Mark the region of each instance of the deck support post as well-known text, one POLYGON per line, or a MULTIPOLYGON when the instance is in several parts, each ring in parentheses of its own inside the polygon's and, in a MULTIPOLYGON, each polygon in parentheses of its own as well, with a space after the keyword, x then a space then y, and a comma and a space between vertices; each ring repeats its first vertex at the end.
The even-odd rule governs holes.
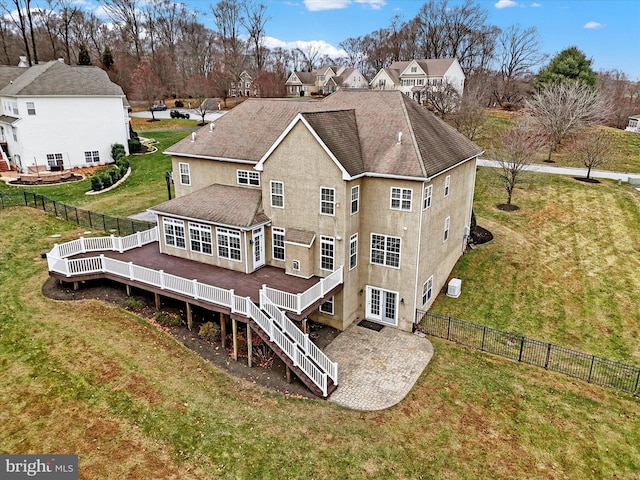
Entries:
POLYGON ((287 364, 286 369, 286 380, 288 384, 291 384, 292 379, 291 378, 291 370, 289 366, 287 364))
POLYGON ((190 302, 186 302, 186 307, 187 325, 189 330, 191 331, 193 326, 192 315, 192 310, 190 302))
POLYGON ((131 295, 131 286, 127 284, 125 284, 126 292, 127 297, 130 297, 131 295))
POLYGON ((225 349, 226 347, 226 321, 227 315, 221 312, 220 317, 220 324, 221 338, 222 348, 225 349))
POLYGON ((252 369, 252 335, 251 328, 249 323, 247 323, 247 343, 248 363, 248 367, 252 369))
POLYGON ((76 280, 74 283, 73 281, 73 290, 75 291, 79 290, 79 284, 76 280))
POLYGON ((237 324, 237 320, 234 318, 232 318, 232 327, 233 349, 233 358, 236 362, 238 359, 238 353, 237 324))
POLYGON ((156 311, 160 311, 161 307, 161 299, 159 294, 158 293, 154 293, 155 307, 156 311))
POLYGON ((307 317, 303 318, 301 324, 302 328, 302 332, 306 334, 308 333, 307 328, 307 317))

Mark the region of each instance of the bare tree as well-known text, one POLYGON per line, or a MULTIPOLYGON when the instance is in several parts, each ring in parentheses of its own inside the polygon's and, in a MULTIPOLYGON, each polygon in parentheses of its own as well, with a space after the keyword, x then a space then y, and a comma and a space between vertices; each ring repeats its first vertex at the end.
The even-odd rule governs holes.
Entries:
POLYGON ((25 16, 25 10, 29 9, 30 0, 11 0, 11 3, 0 2, 0 6, 15 25, 19 31, 24 47, 28 65, 32 66, 34 62, 34 56, 32 56, 32 51, 29 42, 30 31, 25 16), (15 12, 11 10, 15 7, 15 12))
POLYGON ((464 95, 458 111, 450 115, 447 121, 461 133, 472 141, 478 137, 482 132, 486 119, 486 115, 485 110, 481 104, 473 97, 469 95, 464 95))
POLYGON ((246 0, 243 6, 244 7, 245 17, 241 20, 249 36, 249 41, 252 45, 255 64, 257 73, 262 71, 265 65, 268 50, 264 44, 265 28, 266 24, 271 18, 266 15, 266 11, 267 7, 265 3, 259 3, 253 0, 246 0))
POLYGON ((530 128, 525 124, 518 124, 500 134, 497 145, 492 145, 490 152, 492 158, 499 162, 499 168, 494 169, 502 184, 507 195, 506 210, 512 209, 512 198, 515 187, 523 181, 523 174, 528 171, 541 147, 545 144, 545 138, 537 131, 530 128))
POLYGON ((241 9, 241 3, 237 0, 220 0, 212 9, 216 26, 222 46, 224 67, 230 74, 233 82, 240 74, 243 68, 244 64, 245 43, 242 38, 241 33, 242 22, 241 9))
POLYGON ((195 75, 189 79, 186 85, 186 92, 193 101, 191 110, 197 115, 201 117, 201 125, 205 125, 205 116, 215 110, 216 106, 205 100, 212 95, 212 86, 208 80, 203 75, 195 75))
POLYGON ((134 71, 131 77, 132 91, 134 98, 144 101, 152 114, 152 121, 156 121, 152 107, 156 100, 163 98, 166 91, 160 80, 147 60, 139 64, 138 68, 134 71))
POLYGON ((523 81, 526 75, 531 73, 531 69, 545 60, 546 56, 540 52, 541 46, 539 37, 535 26, 523 29, 518 25, 513 25, 502 31, 498 38, 499 61, 500 65, 499 76, 500 80, 494 93, 497 103, 501 106, 508 104, 520 104, 524 98, 525 89, 527 84, 523 81))
POLYGON ((612 70, 598 73, 598 85, 601 93, 606 100, 606 102, 612 106, 609 117, 607 119, 607 125, 617 128, 624 129, 628 121, 628 117, 640 112, 640 82, 631 82, 625 73, 618 70, 612 70))
POLYGON ((308 42, 304 49, 300 48, 294 49, 303 57, 304 66, 303 70, 310 72, 315 68, 318 58, 320 54, 320 48, 318 44, 314 42, 308 42))
POLYGON ((608 107, 597 90, 584 84, 573 82, 560 82, 543 88, 526 104, 527 112, 533 122, 549 137, 549 152, 547 160, 551 162, 551 154, 556 151, 562 140, 579 126, 595 124, 608 116, 608 107))
POLYGON ((133 45, 136 59, 140 61, 143 55, 143 51, 141 39, 141 29, 140 18, 142 18, 136 0, 103 0, 103 6, 108 16, 113 20, 120 30, 123 39, 133 45))
POLYGON ((442 119, 444 120, 447 115, 457 110, 460 104, 461 99, 457 89, 449 81, 445 80, 440 85, 427 85, 424 90, 423 97, 424 101, 431 110, 442 119))
POLYGON ((606 163, 609 154, 613 147, 613 142, 610 134, 603 130, 599 129, 595 131, 591 130, 583 132, 578 138, 576 142, 573 151, 576 159, 587 168, 587 173, 586 180, 590 179, 591 170, 606 163))

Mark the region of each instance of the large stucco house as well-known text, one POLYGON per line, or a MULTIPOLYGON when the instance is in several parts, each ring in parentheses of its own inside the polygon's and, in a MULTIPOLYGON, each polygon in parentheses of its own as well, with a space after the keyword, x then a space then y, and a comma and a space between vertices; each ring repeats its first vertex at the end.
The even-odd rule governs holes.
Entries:
POLYGON ((409 331, 413 328, 417 309, 428 309, 464 250, 470 225, 477 156, 481 149, 400 91, 340 90, 317 102, 276 99, 249 99, 216 121, 169 148, 165 153, 172 157, 176 198, 152 208, 158 217, 160 251, 168 257, 180 257, 251 276, 265 266, 278 269, 293 280, 325 277, 342 267, 343 287, 330 298, 323 298, 321 306, 308 317, 343 330, 361 318, 409 331))
POLYGON ((101 165, 112 161, 110 154, 112 144, 119 143, 128 148, 129 127, 128 106, 125 95, 120 87, 111 81, 105 72, 99 68, 90 66, 69 66, 59 60, 27 67, 0 66, 0 144, 2 148, 2 163, 24 173, 31 169, 63 170, 77 167, 101 165))
POLYGON ((326 95, 334 92, 342 88, 368 88, 368 81, 357 69, 340 66, 325 66, 309 71, 293 71, 285 83, 288 96, 326 95))
POLYGON ((457 92, 459 96, 463 95, 465 76, 456 58, 446 58, 444 59, 416 59, 409 61, 399 61, 392 63, 389 67, 381 69, 370 82, 370 88, 377 90, 398 90, 420 103, 424 98, 425 91, 430 88, 436 88, 445 83, 450 84, 457 92))

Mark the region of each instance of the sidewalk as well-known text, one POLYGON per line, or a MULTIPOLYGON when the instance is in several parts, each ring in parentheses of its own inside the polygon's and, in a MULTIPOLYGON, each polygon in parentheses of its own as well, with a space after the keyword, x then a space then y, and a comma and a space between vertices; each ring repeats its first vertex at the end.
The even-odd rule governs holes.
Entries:
MULTIPOLYGON (((586 177, 587 173, 587 169, 585 168, 563 167, 540 164, 531 164, 525 167, 526 171, 545 173, 564 175, 579 177, 586 177)), ((598 170, 591 170, 590 177, 595 178, 621 180, 624 182, 628 182, 629 176, 640 176, 640 174, 627 173, 598 170)), ((477 159, 477 165, 480 166, 499 168, 500 166, 500 162, 495 160, 485 159, 477 159)))

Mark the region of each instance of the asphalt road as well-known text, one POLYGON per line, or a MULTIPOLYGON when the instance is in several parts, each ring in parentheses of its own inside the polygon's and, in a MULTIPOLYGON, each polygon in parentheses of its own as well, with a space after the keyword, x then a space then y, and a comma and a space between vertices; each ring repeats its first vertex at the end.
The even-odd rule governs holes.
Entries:
MULTIPOLYGON (((227 112, 224 111, 214 111, 216 112, 208 113, 205 117, 205 121, 214 121, 219 118, 227 112)), ((150 111, 141 111, 139 112, 133 112, 129 114, 130 117, 141 118, 145 118, 149 119, 153 117, 150 111)), ((165 111, 155 111, 153 116, 157 119, 166 119, 170 118, 170 111, 173 109, 168 109, 165 111)), ((175 109, 183 113, 188 113, 191 119, 201 120, 201 116, 197 113, 189 109, 184 108, 182 109, 175 109)))

